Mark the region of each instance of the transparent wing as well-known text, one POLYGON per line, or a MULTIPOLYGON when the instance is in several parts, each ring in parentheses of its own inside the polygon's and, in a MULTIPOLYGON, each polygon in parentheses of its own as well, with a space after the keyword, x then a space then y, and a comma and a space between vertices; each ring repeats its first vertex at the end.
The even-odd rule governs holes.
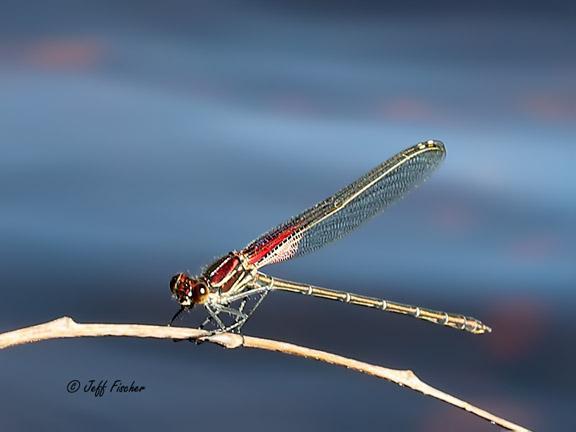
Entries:
POLYGON ((252 242, 242 251, 249 261, 257 267, 279 262, 312 252, 345 235, 402 197, 408 192, 424 182, 427 178, 438 166, 445 157, 445 148, 441 142, 429 140, 411 147, 392 157, 337 193, 266 233, 252 242))

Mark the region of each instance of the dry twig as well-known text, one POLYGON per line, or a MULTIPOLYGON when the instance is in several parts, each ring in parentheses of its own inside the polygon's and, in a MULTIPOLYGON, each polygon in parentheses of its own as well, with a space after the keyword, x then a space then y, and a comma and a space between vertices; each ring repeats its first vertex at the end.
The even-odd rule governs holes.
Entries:
POLYGON ((411 370, 397 370, 374 365, 337 355, 284 342, 228 333, 223 333, 209 336, 206 331, 192 328, 129 324, 79 324, 68 317, 63 317, 46 323, 0 334, 0 349, 49 339, 78 337, 115 336, 179 339, 195 339, 220 345, 226 348, 236 348, 241 347, 263 349, 316 360, 331 364, 340 366, 390 381, 399 385, 404 386, 462 409, 503 428, 513 431, 529 431, 525 428, 499 417, 439 390, 423 382, 411 370))

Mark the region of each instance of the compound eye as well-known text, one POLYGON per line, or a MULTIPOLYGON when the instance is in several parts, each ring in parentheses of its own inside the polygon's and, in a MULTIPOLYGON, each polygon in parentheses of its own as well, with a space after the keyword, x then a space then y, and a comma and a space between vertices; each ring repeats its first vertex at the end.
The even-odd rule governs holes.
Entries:
POLYGON ((207 300, 209 292, 208 288, 205 283, 200 282, 195 286, 194 291, 194 299, 196 303, 203 303, 207 300))

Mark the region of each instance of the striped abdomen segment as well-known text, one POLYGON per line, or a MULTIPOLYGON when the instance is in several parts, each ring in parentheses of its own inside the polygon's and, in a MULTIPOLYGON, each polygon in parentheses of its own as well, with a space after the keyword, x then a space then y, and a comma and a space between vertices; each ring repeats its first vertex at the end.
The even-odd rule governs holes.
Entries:
POLYGON ((430 322, 465 331, 475 334, 490 333, 492 329, 476 319, 459 314, 447 313, 417 306, 409 305, 347 292, 328 289, 305 284, 288 281, 271 277, 262 273, 258 273, 257 278, 263 284, 268 286, 272 289, 298 293, 326 299, 335 300, 361 306, 369 307, 399 314, 411 316, 420 319, 426 320, 430 322))

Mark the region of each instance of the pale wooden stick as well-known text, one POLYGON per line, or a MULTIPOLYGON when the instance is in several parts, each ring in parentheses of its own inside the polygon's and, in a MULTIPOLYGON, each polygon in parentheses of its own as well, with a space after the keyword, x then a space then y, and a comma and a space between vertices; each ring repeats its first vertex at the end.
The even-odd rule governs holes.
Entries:
POLYGON ((288 343, 265 339, 229 333, 223 333, 212 335, 203 330, 191 328, 146 325, 128 324, 79 324, 68 317, 63 317, 46 323, 0 334, 0 349, 50 339, 79 337, 122 336, 172 339, 195 339, 220 345, 227 348, 245 347, 280 352, 286 354, 315 360, 344 367, 396 383, 437 399, 464 410, 504 428, 513 431, 529 431, 525 428, 499 417, 439 390, 423 382, 410 370, 396 370, 374 365, 337 355, 288 343))

